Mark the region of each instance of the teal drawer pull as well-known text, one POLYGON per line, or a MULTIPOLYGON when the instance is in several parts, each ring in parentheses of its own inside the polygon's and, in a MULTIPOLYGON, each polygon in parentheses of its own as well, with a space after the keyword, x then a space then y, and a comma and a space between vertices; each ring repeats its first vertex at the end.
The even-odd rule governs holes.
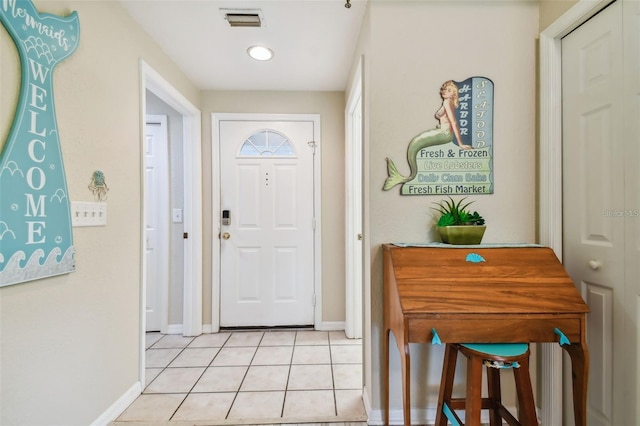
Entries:
POLYGON ((571 343, 569 339, 566 336, 559 328, 555 328, 554 331, 559 337, 559 342, 560 346, 567 345, 571 345, 571 343))
POLYGON ((441 339, 440 338, 435 328, 432 328, 432 335, 433 333, 432 342, 430 342, 434 345, 442 345, 441 339))

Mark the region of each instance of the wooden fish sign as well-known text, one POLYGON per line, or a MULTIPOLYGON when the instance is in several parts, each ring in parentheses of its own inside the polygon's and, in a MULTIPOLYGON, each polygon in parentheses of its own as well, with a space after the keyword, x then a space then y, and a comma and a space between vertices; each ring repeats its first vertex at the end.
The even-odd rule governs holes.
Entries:
POLYGON ((73 53, 79 44, 79 21, 76 11, 65 17, 37 12, 31 0, 0 0, 0 20, 12 38, 17 48, 21 66, 21 84, 18 102, 13 123, 0 155, 0 287, 13 284, 71 272, 75 270, 73 238, 71 225, 70 204, 56 119, 53 91, 53 70, 55 66, 73 53))

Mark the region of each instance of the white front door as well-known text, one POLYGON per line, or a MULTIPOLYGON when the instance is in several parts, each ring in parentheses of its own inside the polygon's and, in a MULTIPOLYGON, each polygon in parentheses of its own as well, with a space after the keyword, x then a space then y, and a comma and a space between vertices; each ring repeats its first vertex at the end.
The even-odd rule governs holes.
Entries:
POLYGON ((227 327, 310 325, 314 324, 314 156, 317 141, 313 141, 315 121, 286 121, 264 120, 259 121, 221 120, 219 124, 220 156, 220 216, 221 220, 220 257, 220 326, 227 327))
POLYGON ((166 332, 167 312, 167 299, 169 274, 168 259, 169 233, 169 208, 168 193, 169 189, 168 170, 168 149, 167 116, 148 115, 145 130, 145 199, 146 275, 146 331, 159 331, 166 332))
MULTIPOLYGON (((562 39, 563 159, 563 195, 564 263, 567 270, 581 290, 591 311, 588 316, 587 331, 590 359, 587 424, 612 426, 638 423, 635 415, 637 371, 637 308, 638 228, 631 232, 630 221, 638 222, 638 205, 629 204, 629 193, 638 194, 638 136, 637 67, 635 77, 635 108, 631 111, 625 110, 634 103, 627 101, 630 89, 624 69, 626 51, 623 45, 623 1, 617 1, 562 39), (637 178, 633 180, 625 180, 625 174, 637 178)), ((635 48, 637 52, 638 40, 636 31, 635 48)))

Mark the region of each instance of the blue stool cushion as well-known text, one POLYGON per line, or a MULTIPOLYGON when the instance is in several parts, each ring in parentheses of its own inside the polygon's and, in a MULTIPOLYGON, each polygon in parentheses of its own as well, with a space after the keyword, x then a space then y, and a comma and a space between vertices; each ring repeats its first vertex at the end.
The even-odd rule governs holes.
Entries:
POLYGON ((521 355, 527 352, 528 348, 528 343, 482 343, 476 344, 470 343, 460 344, 460 345, 475 351, 484 353, 488 355, 508 357, 521 355))

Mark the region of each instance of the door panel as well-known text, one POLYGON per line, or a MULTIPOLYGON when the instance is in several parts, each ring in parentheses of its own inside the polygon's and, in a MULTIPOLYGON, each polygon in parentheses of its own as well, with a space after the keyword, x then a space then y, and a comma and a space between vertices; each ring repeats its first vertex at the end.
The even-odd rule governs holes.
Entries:
MULTIPOLYGON (((596 406, 599 416, 607 416, 611 418, 613 409, 612 402, 613 395, 611 387, 613 383, 612 370, 613 344, 612 337, 613 325, 612 321, 614 316, 613 307, 613 289, 609 286, 583 281, 582 286, 586 302, 591 310, 588 321, 588 342, 590 353, 590 366, 588 400, 591 412, 596 406), (597 384, 607 384, 607 386, 601 386, 597 384)), ((601 421, 588 420, 587 424, 608 424, 601 421)), ((592 411, 590 418, 594 415, 592 411)))
POLYGON ((169 190, 168 173, 168 145, 167 122, 166 116, 148 116, 145 131, 145 228, 146 246, 146 331, 161 331, 165 332, 163 324, 167 322, 168 314, 167 310, 168 280, 169 275, 167 247, 169 242, 168 217, 169 206, 167 194, 169 190))
MULTIPOLYGON (((261 228, 261 217, 260 213, 261 209, 260 184, 260 164, 239 164, 237 167, 237 185, 233 190, 237 193, 242 191, 244 196, 236 198, 237 208, 234 212, 234 216, 239 216, 238 228, 246 230, 261 228)), ((228 194, 227 198, 231 198, 232 194, 228 194)), ((234 219, 232 217, 232 224, 234 219)))
POLYGON ((625 182, 629 182, 626 194, 625 234, 627 238, 625 242, 625 268, 627 288, 625 293, 626 309, 630 323, 628 334, 632 336, 625 345, 627 349, 627 371, 628 383, 625 387, 624 405, 628 414, 627 423, 639 422, 640 416, 640 365, 638 361, 640 354, 640 163, 640 1, 624 1, 623 8, 624 58, 624 116, 625 126, 630 133, 629 141, 626 145, 625 160, 625 182))
POLYGON ((230 225, 221 225, 221 310, 220 323, 222 327, 253 326, 313 325, 314 263, 313 147, 314 121, 244 121, 222 120, 220 124, 221 208, 231 212, 230 225))
POLYGON ((576 212, 583 217, 583 228, 580 232, 583 244, 593 248, 602 247, 611 248, 615 242, 614 227, 615 223, 603 212, 607 206, 612 206, 619 202, 622 189, 618 184, 622 177, 622 169, 615 166, 618 159, 613 156, 615 152, 612 146, 610 138, 616 137, 616 130, 612 128, 613 114, 615 114, 611 105, 598 105, 596 110, 584 112, 577 126, 580 134, 576 149, 572 152, 565 152, 574 166, 579 166, 578 177, 585 183, 579 187, 567 186, 569 201, 573 191, 581 191, 576 196, 580 198, 581 204, 569 204, 569 214, 576 212))
POLYGON ((562 40, 563 134, 563 254, 565 267, 581 290, 591 310, 587 323, 587 337, 590 353, 590 366, 587 423, 591 425, 613 426, 619 424, 629 424, 624 401, 628 369, 628 351, 623 343, 629 336, 626 330, 625 307, 625 169, 624 165, 629 135, 623 121, 623 58, 622 1, 616 1, 562 40))

